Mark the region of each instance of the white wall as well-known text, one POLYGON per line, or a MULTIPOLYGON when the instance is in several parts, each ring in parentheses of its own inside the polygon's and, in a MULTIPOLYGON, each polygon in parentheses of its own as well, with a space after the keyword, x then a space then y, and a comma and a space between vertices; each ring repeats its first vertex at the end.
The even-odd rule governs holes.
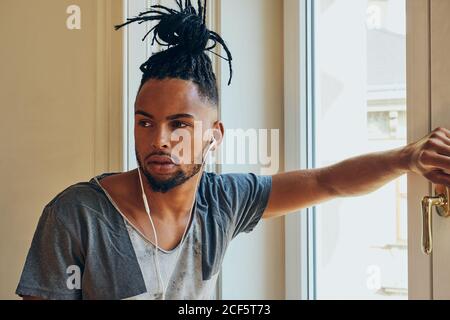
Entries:
POLYGON ((2 43, 0 54, 0 96, 2 116, 0 120, 1 153, 0 164, 0 299, 13 299, 18 297, 14 294, 37 223, 44 207, 58 193, 74 183, 87 180, 100 173, 120 170, 122 154, 121 145, 121 96, 122 79, 120 66, 122 49, 121 36, 112 29, 113 21, 121 21, 122 6, 121 1, 97 0, 77 0, 81 10, 81 30, 68 30, 66 26, 67 7, 74 3, 69 0, 43 0, 39 1, 19 0, 1 0, 0 5, 0 36, 2 43))
MULTIPOLYGON (((280 164, 284 163, 283 134, 283 0, 222 0, 221 5, 221 34, 233 55, 234 78, 230 87, 227 86, 229 74, 227 63, 222 63, 221 77, 222 81, 222 119, 227 129, 248 128, 280 129, 280 164)), ((222 276, 222 299, 284 299, 284 224, 282 218, 270 221, 262 221, 252 233, 239 235, 230 245, 223 265, 222 276)), ((256 166, 223 166, 223 172, 260 172, 256 166)))

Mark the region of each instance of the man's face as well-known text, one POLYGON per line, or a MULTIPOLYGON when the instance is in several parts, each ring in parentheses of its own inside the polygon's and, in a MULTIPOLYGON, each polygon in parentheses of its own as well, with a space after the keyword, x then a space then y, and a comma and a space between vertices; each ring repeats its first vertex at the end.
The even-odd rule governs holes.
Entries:
POLYGON ((194 176, 201 170, 203 157, 210 144, 213 128, 223 132, 223 125, 217 121, 217 110, 209 102, 199 95, 197 87, 193 82, 177 79, 169 79, 159 80, 151 79, 144 84, 136 99, 135 112, 135 145, 137 161, 153 190, 164 193, 182 184, 194 176))

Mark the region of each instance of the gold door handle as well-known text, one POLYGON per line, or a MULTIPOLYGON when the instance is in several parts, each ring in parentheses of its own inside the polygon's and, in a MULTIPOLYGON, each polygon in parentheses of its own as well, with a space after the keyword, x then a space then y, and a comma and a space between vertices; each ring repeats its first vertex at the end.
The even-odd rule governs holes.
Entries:
POLYGON ((437 185, 435 188, 435 193, 437 195, 433 197, 429 196, 425 196, 422 200, 422 250, 424 254, 429 255, 431 254, 433 248, 432 237, 432 208, 435 206, 439 216, 444 217, 450 217, 450 207, 449 203, 450 195, 450 189, 442 185, 437 185))

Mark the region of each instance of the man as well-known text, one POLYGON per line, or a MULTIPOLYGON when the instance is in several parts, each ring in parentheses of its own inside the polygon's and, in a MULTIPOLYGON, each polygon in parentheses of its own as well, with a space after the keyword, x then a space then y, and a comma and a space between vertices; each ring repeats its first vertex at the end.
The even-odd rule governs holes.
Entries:
POLYGON ((217 118, 218 95, 216 79, 212 69, 211 61, 205 53, 209 39, 220 44, 226 49, 231 72, 231 54, 219 35, 205 28, 205 8, 200 6, 197 13, 189 2, 177 1, 180 11, 158 6, 126 23, 150 20, 160 20, 155 29, 155 38, 164 41, 170 48, 152 56, 141 68, 143 76, 135 105, 135 147, 139 168, 128 172, 103 174, 89 181, 73 185, 56 196, 45 208, 38 225, 16 293, 27 299, 209 299, 213 297, 218 273, 228 245, 240 232, 251 232, 260 220, 278 217, 334 198, 363 195, 376 190, 390 181, 409 172, 421 174, 434 183, 450 185, 450 131, 444 128, 437 129, 421 140, 402 148, 355 157, 325 168, 295 171, 268 176, 258 176, 254 174, 223 174, 203 173, 203 166, 208 153, 223 143, 224 125, 217 118), (200 124, 202 140, 194 139, 200 124), (179 153, 180 142, 184 147, 179 153))

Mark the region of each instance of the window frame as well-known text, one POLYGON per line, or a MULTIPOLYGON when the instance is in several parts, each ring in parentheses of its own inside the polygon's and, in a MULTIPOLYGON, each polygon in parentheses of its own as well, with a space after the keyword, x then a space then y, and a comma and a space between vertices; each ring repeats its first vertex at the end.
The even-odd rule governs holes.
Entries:
MULTIPOLYGON (((285 60, 284 73, 285 86, 284 93, 284 113, 293 116, 285 117, 285 167, 286 171, 310 169, 315 167, 314 152, 314 122, 314 54, 313 50, 314 46, 314 0, 284 0, 284 56, 285 60)), ((316 298, 315 277, 315 243, 314 239, 315 225, 315 207, 311 207, 289 215, 285 217, 285 299, 313 300, 316 298)))

